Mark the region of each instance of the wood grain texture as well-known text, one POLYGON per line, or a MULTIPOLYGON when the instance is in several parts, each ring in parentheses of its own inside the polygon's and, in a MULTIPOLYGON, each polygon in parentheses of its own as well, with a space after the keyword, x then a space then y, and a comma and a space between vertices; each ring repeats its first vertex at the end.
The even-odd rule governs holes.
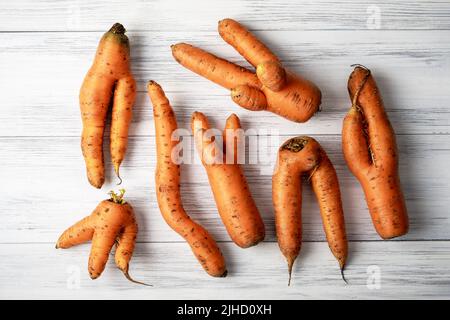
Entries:
POLYGON ((346 1, 314 0, 299 1, 295 0, 230 0, 226 1, 194 0, 188 1, 166 0, 134 0, 128 1, 108 0, 91 1, 87 0, 44 0, 38 1, 20 0, 2 4, 0 15, 0 31, 95 31, 103 30, 113 21, 120 21, 127 24, 129 30, 162 31, 185 30, 192 29, 205 31, 215 27, 218 20, 224 17, 232 17, 244 22, 257 30, 325 30, 338 29, 357 30, 366 29, 371 25, 370 16, 379 10, 381 16, 379 29, 450 29, 450 4, 447 0, 421 1, 397 0, 393 1, 350 0, 346 1))
POLYGON ((287 286, 287 273, 284 259, 275 243, 265 243, 249 249, 237 249, 232 243, 219 243, 227 259, 229 273, 226 278, 211 278, 203 271, 185 243, 150 243, 138 245, 131 263, 130 273, 137 279, 143 280, 155 286, 150 288, 129 283, 114 265, 113 258, 109 261, 104 273, 99 279, 92 281, 87 274, 88 244, 69 250, 57 250, 48 244, 34 244, 0 245, 0 282, 0 298, 7 299, 21 298, 86 299, 202 299, 206 298, 225 299, 247 298, 252 299, 371 299, 450 298, 450 248, 447 242, 380 242, 350 242, 351 253, 346 275, 350 285, 345 285, 341 278, 334 258, 325 243, 305 243, 294 269, 291 288, 287 286), (379 282, 374 282, 377 277, 373 272, 379 272, 379 282), (22 265, 33 266, 25 270, 22 265), (380 285, 379 290, 374 287, 376 283, 380 285))
MULTIPOLYGON (((0 298, 131 298, 150 299, 173 298, 294 299, 333 298, 363 299, 450 298, 450 197, 450 111, 450 4, 448 0, 426 1, 249 0, 191 1, 159 0, 94 0, 19 0, 0 3, 0 91, 3 95, 0 110, 0 165, 2 200, 0 204, 0 298), (164 222, 158 210, 154 190, 155 147, 152 111, 145 93, 145 84, 150 78, 160 82, 174 106, 180 127, 187 128, 191 113, 196 109, 208 115, 213 125, 221 128, 230 112, 235 112, 241 117, 243 126, 268 144, 259 148, 258 163, 244 165, 250 186, 266 224, 267 240, 253 249, 243 250, 231 243, 218 216, 204 170, 200 164, 184 164, 182 170, 182 192, 186 210, 218 239, 228 261, 230 276, 225 279, 210 279, 201 269, 185 243, 164 222), (58 235, 68 226, 91 211, 110 189, 116 187, 107 149, 107 182, 102 190, 94 190, 87 182, 80 147, 81 123, 78 102, 79 87, 90 65, 100 36, 117 20, 127 27, 132 47, 132 64, 139 90, 132 124, 129 150, 121 171, 129 200, 135 206, 140 228, 136 254, 132 261, 132 273, 136 278, 155 284, 151 289, 134 286, 126 281, 111 261, 105 273, 99 280, 91 281, 87 274, 88 245, 61 252, 53 247, 58 235), (243 22, 269 45, 289 68, 316 82, 323 91, 322 111, 305 124, 300 125, 265 112, 257 113, 243 110, 232 103, 226 91, 182 68, 171 57, 169 45, 182 41, 190 42, 241 65, 248 66, 216 33, 216 23, 224 17, 233 17, 243 22), (411 220, 411 231, 406 237, 393 241, 380 241, 372 226, 360 186, 344 164, 340 136, 342 120, 350 105, 346 84, 354 62, 371 67, 383 95, 389 116, 397 133, 400 156, 400 172, 411 220), (287 288, 285 263, 275 242, 271 196, 271 173, 277 147, 284 139, 301 134, 311 135, 322 143, 336 167, 340 181, 350 245, 350 260, 346 273, 351 285, 345 286, 340 278, 335 261, 326 244, 316 202, 308 186, 304 188, 304 245, 294 276, 294 287, 287 288), (371 290, 367 287, 368 269, 371 265, 381 269, 381 289, 371 290), (68 289, 67 284, 79 271, 80 289, 68 289)), ((249 148, 248 156, 255 160, 256 150, 249 148)))
MULTIPOLYGON (((281 31, 261 32, 289 68, 306 76, 318 84, 323 93, 322 111, 305 124, 299 125, 267 112, 253 112, 244 110, 232 102, 227 91, 183 68, 173 60, 169 48, 170 44, 182 41, 192 42, 236 62, 245 63, 215 32, 129 32, 132 45, 133 70, 137 80, 139 90, 130 135, 153 135, 153 123, 150 104, 145 93, 145 83, 152 78, 163 85, 176 111, 181 127, 188 127, 189 117, 194 110, 211 113, 212 109, 217 120, 225 119, 231 112, 235 112, 247 119, 243 124, 246 128, 270 128, 284 134, 340 134, 342 120, 350 105, 346 86, 352 63, 361 63, 371 68, 378 82, 390 116, 397 133, 415 134, 450 133, 450 91, 445 89, 450 87, 450 44, 446 39, 450 38, 450 31, 385 31, 315 31, 307 32, 299 37, 297 31, 281 31)), ((78 136, 81 130, 78 100, 79 88, 92 60, 101 33, 37 33, 31 34, 0 34, 0 69, 3 75, 0 79, 0 91, 10 93, 4 96, 0 116, 5 121, 0 128, 0 136, 78 136)))

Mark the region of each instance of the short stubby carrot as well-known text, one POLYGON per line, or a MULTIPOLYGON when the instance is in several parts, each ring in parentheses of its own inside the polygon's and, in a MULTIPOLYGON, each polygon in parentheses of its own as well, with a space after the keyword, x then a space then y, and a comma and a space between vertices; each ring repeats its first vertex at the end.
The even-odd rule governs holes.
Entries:
POLYGON ((138 231, 138 226, 132 206, 124 200, 123 196, 125 191, 122 188, 120 194, 116 195, 114 192, 110 192, 111 198, 103 201, 98 205, 90 215, 84 218, 63 232, 57 241, 56 248, 66 249, 83 243, 92 240, 91 251, 88 266, 88 270, 91 278, 94 279, 98 278, 104 270, 112 248, 116 243, 115 262, 117 266, 124 274, 128 280, 140 284, 145 284, 132 279, 129 274, 129 263, 131 259, 135 248, 135 244, 138 231))
POLYGON ((383 239, 389 239, 403 235, 408 232, 409 226, 406 203, 401 187, 398 169, 398 152, 396 143, 395 134, 384 108, 383 102, 375 81, 369 69, 357 65, 348 80, 348 89, 352 105, 343 122, 342 137, 342 143, 344 156, 349 168, 359 181, 363 188, 371 217, 376 230, 383 239))
POLYGON ((301 216, 302 202, 302 176, 307 177, 311 184, 319 205, 324 229, 330 250, 338 261, 342 274, 348 254, 348 247, 339 184, 335 169, 325 152, 318 142, 312 138, 304 136, 300 136, 287 141, 279 148, 276 168, 272 180, 272 193, 275 215, 276 232, 279 246, 288 263, 289 283, 291 278, 292 267, 301 249, 302 233, 302 220, 301 216))
POLYGON ((157 163, 155 174, 156 189, 157 199, 162 216, 170 227, 187 241, 196 257, 206 272, 212 276, 217 277, 225 277, 227 272, 224 258, 214 238, 209 234, 207 230, 192 220, 185 211, 182 204, 180 189, 180 166, 177 159, 173 158, 175 153, 173 152, 178 142, 173 138, 174 131, 178 128, 174 112, 161 86, 154 81, 150 81, 147 86, 148 94, 152 103, 156 135, 157 163))
POLYGON ((255 245, 263 240, 265 236, 265 229, 264 224, 251 193, 245 177, 239 162, 237 131, 241 129, 239 118, 233 114, 228 118, 223 133, 225 144, 220 144, 213 136, 209 137, 208 131, 210 128, 206 116, 199 112, 194 112, 191 119, 191 125, 198 152, 207 173, 209 181, 219 213, 228 233, 233 241, 240 247, 245 248, 255 245), (235 153, 232 155, 228 153, 235 153))
POLYGON ((110 152, 115 172, 120 179, 119 168, 124 158, 127 149, 128 131, 132 116, 132 110, 136 94, 136 84, 130 69, 130 50, 128 38, 125 34, 125 28, 120 24, 116 22, 109 31, 104 34, 99 43, 93 64, 85 77, 81 88, 79 97, 83 128, 81 140, 81 145, 86 165, 88 179, 91 185, 100 189, 105 179, 104 171, 103 138, 107 113, 112 103, 112 116, 110 138, 110 152))

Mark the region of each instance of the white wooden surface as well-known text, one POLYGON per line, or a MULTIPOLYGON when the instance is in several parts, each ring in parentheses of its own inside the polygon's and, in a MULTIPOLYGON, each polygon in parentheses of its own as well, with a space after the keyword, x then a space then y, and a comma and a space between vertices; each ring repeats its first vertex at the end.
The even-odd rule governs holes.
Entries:
POLYGON ((0 298, 195 298, 306 298, 450 298, 450 168, 450 3, 446 1, 305 1, 285 0, 267 1, 207 0, 175 1, 93 1, 19 0, 0 3, 0 89, 2 100, 0 107, 1 220, 0 229, 0 298), (154 131, 150 105, 143 89, 148 79, 155 79, 164 86, 177 114, 180 126, 186 127, 192 110, 204 111, 218 127, 229 113, 236 112, 247 129, 268 128, 281 135, 279 141, 271 142, 272 147, 293 135, 306 134, 314 136, 324 145, 335 165, 341 182, 350 246, 350 259, 346 273, 350 285, 343 285, 324 238, 317 206, 309 189, 305 188, 304 211, 305 244, 295 269, 293 287, 287 287, 285 263, 278 249, 274 232, 269 173, 258 165, 246 165, 246 174, 267 228, 267 242, 245 251, 231 243, 219 219, 203 168, 198 165, 184 165, 182 169, 183 198, 187 211, 219 240, 229 266, 229 278, 213 280, 203 272, 183 241, 166 226, 159 213, 155 199, 153 178, 155 163, 154 131), (108 161, 108 181, 101 191, 93 189, 86 181, 79 143, 80 122, 77 97, 81 81, 91 62, 99 36, 117 20, 127 27, 132 47, 133 69, 140 87, 132 125, 129 150, 122 171, 129 199, 136 209, 141 229, 131 269, 135 277, 155 285, 150 289, 129 284, 114 267, 112 261, 100 279, 92 282, 87 275, 88 244, 66 251, 56 251, 53 244, 61 231, 89 212, 115 183, 108 161), (306 124, 296 124, 267 113, 251 113, 234 106, 225 91, 181 68, 171 57, 169 45, 181 41, 191 42, 244 65, 242 59, 220 39, 216 32, 216 22, 225 17, 233 17, 243 22, 274 48, 289 67, 307 76, 320 86, 324 95, 322 111, 306 124), (351 63, 363 63, 372 69, 382 91, 389 115, 398 135, 401 176, 411 220, 411 231, 406 237, 393 241, 381 241, 373 230, 360 187, 345 166, 341 152, 340 135, 342 119, 349 105, 346 83, 351 63), (380 270, 379 287, 370 285, 370 270, 380 270), (372 25, 371 15, 380 11, 380 25, 372 25))

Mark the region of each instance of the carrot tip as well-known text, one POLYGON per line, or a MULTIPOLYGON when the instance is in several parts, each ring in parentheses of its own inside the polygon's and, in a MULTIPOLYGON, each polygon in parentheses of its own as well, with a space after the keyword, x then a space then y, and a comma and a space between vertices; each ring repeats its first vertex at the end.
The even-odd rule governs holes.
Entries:
POLYGON ((144 282, 137 281, 132 278, 129 274, 127 270, 123 270, 123 273, 124 275, 127 279, 128 280, 133 283, 135 283, 141 285, 153 287, 153 285, 144 283, 144 282))
POLYGON ((99 274, 95 275, 96 274, 89 273, 91 279, 94 280, 98 278, 99 276, 99 274))
POLYGON ((288 286, 290 286, 291 282, 292 275, 292 271, 294 262, 295 259, 290 258, 289 260, 288 258, 288 272, 289 276, 288 281, 288 286))

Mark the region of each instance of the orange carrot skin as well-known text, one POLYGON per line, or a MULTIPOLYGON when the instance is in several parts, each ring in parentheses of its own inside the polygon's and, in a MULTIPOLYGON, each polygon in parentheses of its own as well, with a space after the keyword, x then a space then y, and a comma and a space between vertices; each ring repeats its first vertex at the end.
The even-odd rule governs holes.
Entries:
POLYGON ((318 201, 324 229, 330 250, 338 261, 341 270, 344 268, 348 254, 348 243, 347 238, 339 184, 336 172, 331 162, 326 154, 322 149, 320 153, 320 163, 316 170, 312 173, 310 178, 312 187, 318 201))
POLYGON ((235 48, 238 53, 242 56, 252 65, 257 69, 257 76, 263 85, 273 91, 279 91, 286 85, 286 73, 278 57, 261 41, 246 28, 238 22, 232 19, 227 18, 219 21, 218 30, 221 37, 229 44, 235 48))
POLYGON ((321 91, 313 83, 294 74, 286 70, 286 85, 278 92, 273 91, 266 87, 263 87, 262 90, 266 96, 268 106, 267 110, 290 120, 293 121, 302 123, 308 121, 319 109, 321 102, 321 91))
POLYGON ((273 91, 277 92, 281 90, 285 87, 287 79, 286 71, 279 61, 267 61, 269 62, 264 62, 257 65, 256 69, 256 73, 259 80, 268 88, 273 91))
POLYGON ((386 114, 381 96, 375 82, 369 70, 362 67, 356 67, 349 78, 348 87, 352 101, 359 87, 361 88, 356 100, 356 104, 352 107, 344 120, 342 136, 344 157, 350 169, 360 182, 363 188, 371 217, 376 230, 383 239, 389 239, 406 234, 409 228, 409 224, 406 205, 400 182, 398 170, 398 154, 394 131, 386 114))
POLYGON ((348 247, 346 235, 344 218, 337 175, 332 164, 318 142, 309 137, 298 137, 289 140, 280 147, 278 155, 277 164, 272 180, 272 194, 275 213, 275 221, 277 237, 280 249, 288 262, 289 273, 291 273, 292 266, 301 249, 302 229, 301 211, 302 199, 301 175, 309 178, 314 192, 319 203, 320 210, 324 229, 330 249, 338 261, 341 269, 344 268, 348 253, 348 247))
POLYGON ((258 111, 267 109, 267 102, 266 97, 262 91, 254 87, 247 85, 239 85, 231 90, 231 96, 233 101, 240 106, 249 110, 254 111, 258 111))
POLYGON ((196 257, 206 272, 212 276, 217 277, 222 277, 226 276, 227 272, 224 258, 217 244, 212 236, 201 226, 189 218, 182 205, 180 190, 180 165, 173 162, 172 151, 178 142, 172 139, 173 132, 177 129, 177 124, 175 115, 172 108, 161 87, 155 81, 150 81, 148 85, 148 93, 153 105, 153 112, 155 124, 157 153, 157 165, 155 175, 157 198, 161 213, 166 222, 170 227, 187 241, 196 257))
MULTIPOLYGON (((212 190, 219 214, 232 240, 239 246, 243 248, 247 248, 255 245, 263 240, 265 236, 265 227, 250 191, 245 177, 239 164, 235 163, 229 164, 225 161, 222 163, 213 163, 211 159, 204 152, 212 145, 210 141, 206 142, 202 141, 203 134, 209 127, 206 116, 196 111, 192 116, 192 128, 200 156, 207 173, 209 182, 212 190), (203 149, 203 153, 199 151, 203 149)), ((226 129, 240 129, 239 120, 236 115, 232 115, 227 121, 226 129)), ((224 150, 212 150, 221 154, 224 150)))
POLYGON ((129 62, 129 44, 123 26, 116 23, 109 31, 104 34, 98 46, 94 61, 84 80, 80 90, 79 100, 83 126, 81 145, 86 164, 89 183, 99 189, 104 183, 103 139, 106 117, 113 95, 118 98, 113 107, 113 117, 111 139, 113 162, 118 167, 123 158, 124 151, 126 147, 126 136, 131 115, 131 109, 135 96, 135 89, 134 80, 131 74, 129 62), (115 118, 125 113, 124 123, 120 124, 115 118), (120 84, 115 91, 116 83, 120 84), (122 86, 127 88, 123 91, 122 86))
POLYGON ((125 156, 128 145, 128 135, 129 129, 132 119, 132 111, 136 96, 136 83, 130 71, 129 75, 124 77, 117 81, 114 94, 112 112, 110 139, 110 146, 111 160, 116 174, 119 175, 119 168, 125 156))

